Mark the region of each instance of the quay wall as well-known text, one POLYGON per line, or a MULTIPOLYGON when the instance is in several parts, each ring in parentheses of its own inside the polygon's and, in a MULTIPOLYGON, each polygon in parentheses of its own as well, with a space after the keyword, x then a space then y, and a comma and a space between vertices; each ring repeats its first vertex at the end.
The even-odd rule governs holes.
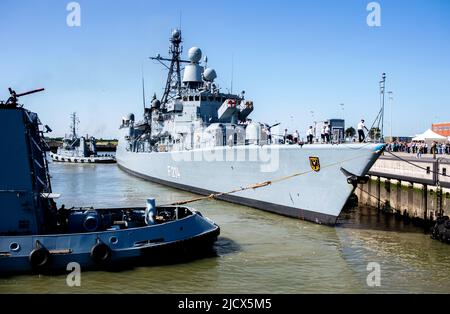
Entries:
POLYGON ((381 210, 407 218, 418 219, 427 222, 432 222, 440 215, 446 215, 450 216, 450 177, 447 176, 450 169, 450 161, 443 158, 438 159, 424 158, 423 160, 407 157, 402 160, 394 157, 382 156, 376 163, 369 172, 370 178, 369 184, 359 185, 355 192, 358 197, 359 204, 376 207, 381 210))

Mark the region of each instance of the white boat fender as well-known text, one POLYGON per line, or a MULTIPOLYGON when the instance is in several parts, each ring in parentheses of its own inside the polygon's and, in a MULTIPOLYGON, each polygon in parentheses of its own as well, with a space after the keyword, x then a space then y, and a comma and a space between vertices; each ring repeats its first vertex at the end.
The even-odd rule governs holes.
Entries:
POLYGON ((91 257, 94 262, 99 263, 104 263, 109 261, 111 257, 112 253, 110 248, 109 247, 109 246, 97 239, 97 243, 92 247, 91 252, 91 257))
POLYGON ((147 200, 147 206, 145 212, 145 221, 147 225, 153 225, 155 224, 156 210, 156 201, 154 198, 150 198, 148 199, 147 200))
POLYGON ((51 256, 49 251, 41 244, 39 240, 38 241, 37 239, 35 248, 33 249, 29 255, 29 261, 32 267, 35 268, 41 268, 47 265, 49 262, 51 256))

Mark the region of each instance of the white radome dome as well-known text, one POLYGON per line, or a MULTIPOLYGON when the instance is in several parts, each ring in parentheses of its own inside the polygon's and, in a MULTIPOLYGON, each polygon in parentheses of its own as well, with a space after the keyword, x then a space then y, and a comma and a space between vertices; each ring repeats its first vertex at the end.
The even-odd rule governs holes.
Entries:
POLYGON ((176 30, 173 30, 172 34, 172 38, 177 39, 180 37, 181 33, 179 29, 174 29, 176 30))
POLYGON ((194 63, 199 63, 202 57, 202 52, 200 48, 196 47, 193 47, 189 49, 188 54, 189 60, 194 63))
POLYGON ((217 74, 215 70, 211 68, 208 68, 204 71, 203 76, 205 80, 205 81, 212 82, 217 78, 217 74))

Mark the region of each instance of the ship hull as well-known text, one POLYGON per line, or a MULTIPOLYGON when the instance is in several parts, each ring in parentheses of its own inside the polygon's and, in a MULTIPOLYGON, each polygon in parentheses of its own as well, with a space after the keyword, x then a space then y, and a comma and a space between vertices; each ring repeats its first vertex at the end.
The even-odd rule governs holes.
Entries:
POLYGON ((203 195, 222 193, 214 198, 247 206, 282 215, 327 225, 334 225, 341 211, 355 188, 348 180, 348 173, 360 178, 366 175, 381 153, 384 146, 375 144, 323 145, 309 145, 305 146, 287 145, 261 147, 252 145, 248 146, 224 147, 186 152, 173 152, 137 153, 127 151, 119 144, 116 158, 120 168, 131 174, 147 180, 203 195), (236 156, 261 155, 264 149, 264 158, 253 160, 237 160, 236 156), (259 188, 244 189, 250 186, 263 183, 259 188), (223 160, 215 160, 210 156, 219 156, 223 155, 223 160), (271 154, 276 161, 269 161, 271 154), (267 154, 269 147, 272 152, 267 154), (205 159, 205 153, 209 158, 205 159))

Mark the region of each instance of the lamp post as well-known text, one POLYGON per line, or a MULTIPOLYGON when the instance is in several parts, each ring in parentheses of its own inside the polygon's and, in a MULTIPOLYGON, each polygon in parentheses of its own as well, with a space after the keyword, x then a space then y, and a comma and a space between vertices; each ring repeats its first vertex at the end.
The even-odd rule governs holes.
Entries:
POLYGON ((388 92, 390 103, 390 133, 391 141, 393 141, 393 119, 392 115, 393 101, 394 99, 392 90, 388 92))
POLYGON ((340 105, 341 106, 342 114, 342 119, 345 120, 344 107, 345 106, 342 102, 340 105))

